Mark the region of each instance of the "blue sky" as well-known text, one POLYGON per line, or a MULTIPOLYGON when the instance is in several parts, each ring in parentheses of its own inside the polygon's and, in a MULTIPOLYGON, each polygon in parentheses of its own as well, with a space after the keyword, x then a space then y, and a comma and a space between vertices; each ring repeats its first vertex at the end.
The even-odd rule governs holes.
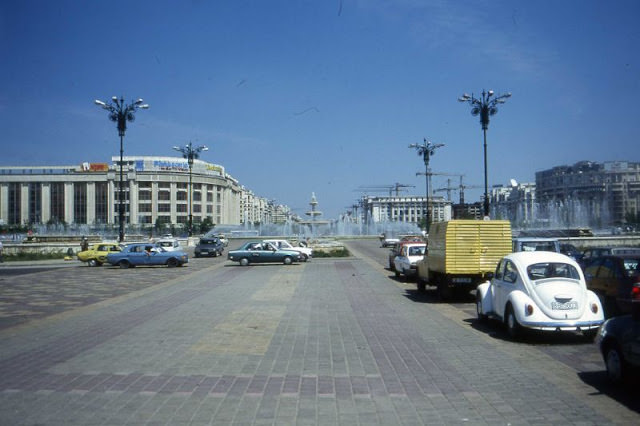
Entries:
MULTIPOLYGON (((359 198, 361 186, 412 185, 404 194, 424 195, 423 161, 407 145, 428 140, 446 145, 431 158, 432 171, 464 175, 465 184, 483 186, 482 133, 478 119, 457 98, 465 92, 477 95, 484 89, 514 94, 491 120, 488 135, 489 185, 534 181, 536 171, 579 161, 640 161, 638 152, 640 81, 640 1, 559 1, 281 0, 257 1, 33 1, 3 2, 0 8, 0 82, 1 165, 62 165, 108 161, 119 152, 116 127, 92 100, 123 96, 128 100, 143 98, 152 108, 138 112, 125 137, 125 155, 175 155, 170 147, 191 142, 209 146, 201 159, 225 166, 227 171, 255 193, 287 205, 303 216, 314 191, 325 218, 335 218, 359 198)), ((467 190, 466 201, 478 201, 483 189, 467 190)), ((433 187, 446 187, 447 177, 433 176, 433 187)))

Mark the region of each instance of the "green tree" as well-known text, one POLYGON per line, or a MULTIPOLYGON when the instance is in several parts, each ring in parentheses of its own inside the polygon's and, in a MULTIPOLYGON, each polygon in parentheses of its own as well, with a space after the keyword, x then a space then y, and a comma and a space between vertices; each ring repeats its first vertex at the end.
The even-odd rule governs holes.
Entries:
POLYGON ((204 234, 206 233, 215 227, 215 225, 213 222, 212 218, 208 216, 199 224, 199 227, 200 233, 204 234))

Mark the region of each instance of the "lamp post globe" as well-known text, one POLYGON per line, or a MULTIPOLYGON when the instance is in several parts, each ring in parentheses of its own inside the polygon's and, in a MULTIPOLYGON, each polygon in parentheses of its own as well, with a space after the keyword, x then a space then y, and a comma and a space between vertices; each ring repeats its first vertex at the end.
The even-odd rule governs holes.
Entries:
POLYGON ((188 210, 188 233, 189 237, 193 236, 193 224, 192 201, 192 172, 194 160, 199 158, 200 152, 207 151, 209 148, 203 145, 195 147, 190 142, 183 147, 174 146, 173 149, 182 153, 183 158, 187 159, 189 169, 188 210))
POLYGON ((466 93, 458 98, 458 102, 468 103, 471 107, 471 114, 475 116, 479 116, 483 132, 484 179, 484 199, 483 201, 485 218, 488 218, 490 213, 488 187, 488 172, 487 149, 487 132, 491 116, 495 115, 498 111, 497 105, 506 103, 506 99, 511 98, 511 93, 507 93, 502 95, 496 95, 493 90, 486 91, 483 89, 481 97, 477 98, 472 94, 470 95, 466 93))
POLYGON ((109 112, 109 119, 116 123, 120 142, 119 180, 118 203, 118 224, 119 228, 118 235, 118 241, 123 243, 125 234, 124 227, 124 186, 123 163, 123 141, 127 127, 127 122, 133 122, 135 119, 135 113, 137 109, 148 109, 149 105, 144 103, 143 99, 138 99, 126 105, 123 97, 112 96, 111 102, 107 103, 96 99, 94 103, 109 112))
MULTIPOLYGON (((426 215, 425 226, 427 234, 429 233, 430 223, 431 223, 430 206, 429 177, 430 176, 429 167, 430 157, 434 154, 436 149, 444 146, 444 144, 433 144, 430 140, 429 142, 425 137, 422 144, 410 144, 409 147, 417 150, 417 154, 422 156, 425 166, 426 192, 426 215)), ((416 175, 420 175, 422 173, 416 173, 416 175)))

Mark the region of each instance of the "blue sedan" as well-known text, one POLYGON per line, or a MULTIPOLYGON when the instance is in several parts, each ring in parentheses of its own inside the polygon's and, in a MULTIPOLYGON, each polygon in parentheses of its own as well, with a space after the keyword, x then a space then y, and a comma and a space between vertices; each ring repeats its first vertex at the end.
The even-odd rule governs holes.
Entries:
POLYGON ((300 252, 292 250, 287 250, 279 249, 270 242, 256 241, 248 242, 239 248, 228 252, 228 259, 232 261, 237 261, 241 266, 246 266, 252 263, 283 263, 286 265, 300 261, 300 252))
POLYGON ((121 252, 113 253, 108 254, 106 259, 107 263, 122 268, 126 268, 138 266, 142 266, 165 265, 169 267, 181 266, 189 261, 187 253, 182 250, 178 250, 168 251, 158 245, 149 243, 128 244, 121 252))

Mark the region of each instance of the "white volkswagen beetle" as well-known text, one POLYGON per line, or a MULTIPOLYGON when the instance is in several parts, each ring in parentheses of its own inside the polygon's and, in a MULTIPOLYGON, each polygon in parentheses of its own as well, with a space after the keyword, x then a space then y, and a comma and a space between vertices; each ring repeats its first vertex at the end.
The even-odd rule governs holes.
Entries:
POLYGON ((496 317, 505 323, 509 334, 513 338, 517 338, 524 328, 548 331, 579 331, 589 338, 593 338, 604 319, 601 303, 596 294, 586 288, 585 280, 580 267, 572 258, 559 253, 538 251, 512 253, 502 258, 498 264, 494 275, 490 281, 480 284, 477 289, 476 302, 477 315, 481 321, 489 317, 496 317))

